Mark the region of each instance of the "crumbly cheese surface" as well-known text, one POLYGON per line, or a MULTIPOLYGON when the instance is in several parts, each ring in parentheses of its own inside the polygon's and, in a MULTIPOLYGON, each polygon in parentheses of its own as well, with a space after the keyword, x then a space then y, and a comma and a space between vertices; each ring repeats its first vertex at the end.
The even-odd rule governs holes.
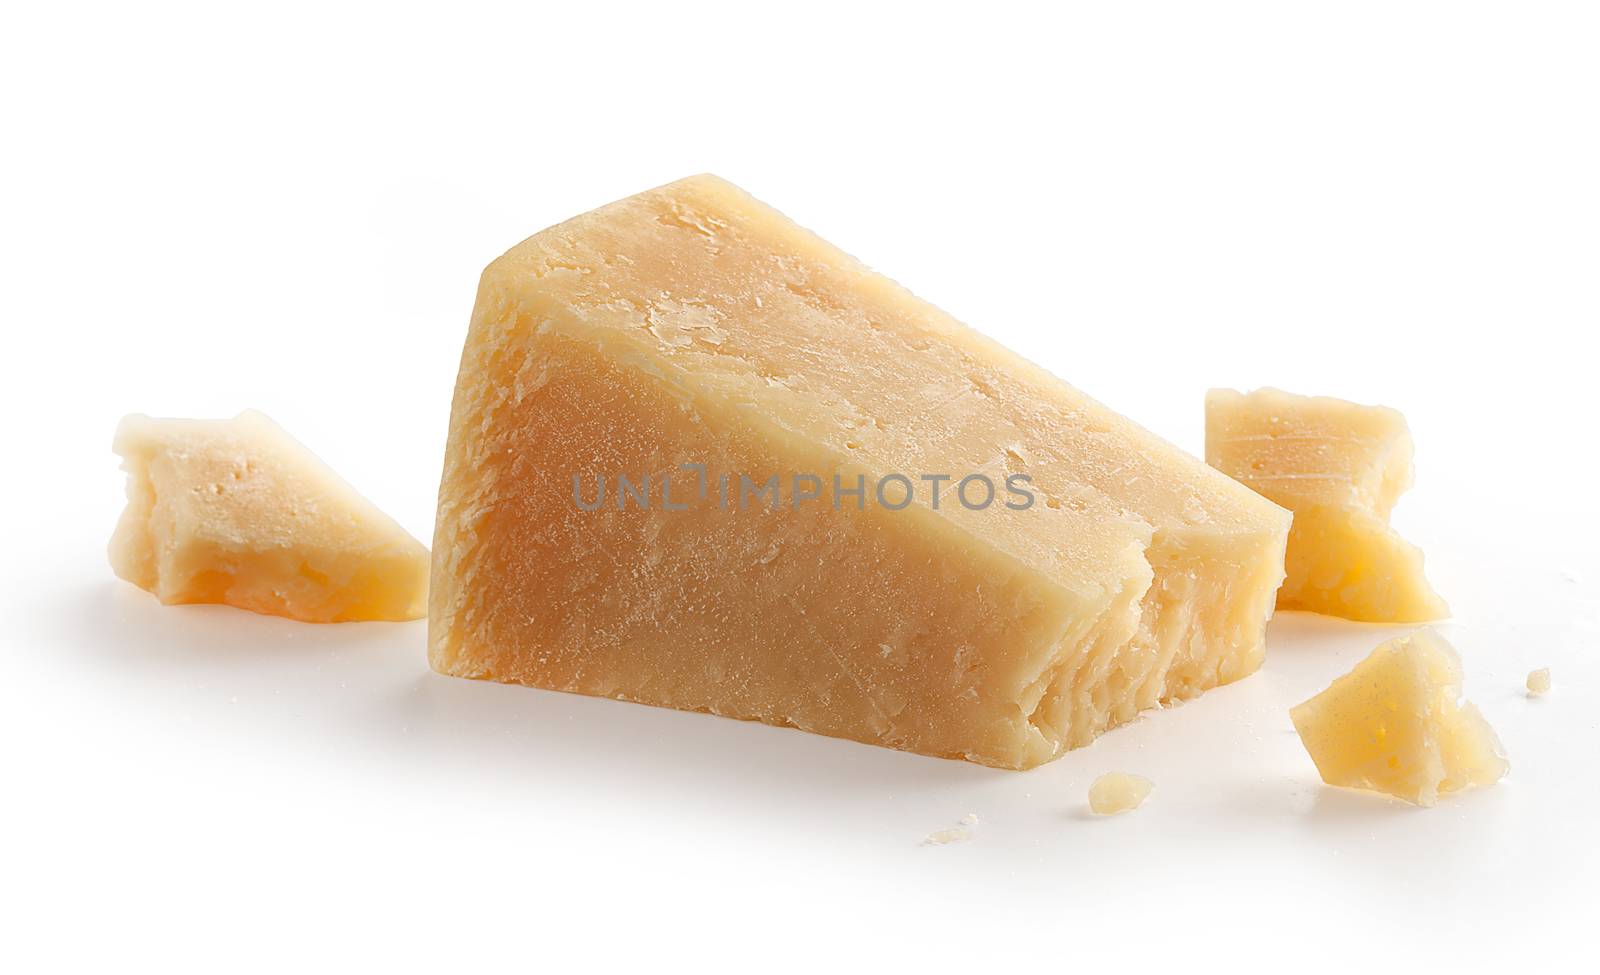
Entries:
POLYGON ((429 565, 427 549, 331 471, 319 459, 264 415, 251 411, 230 420, 155 419, 133 414, 121 422, 113 444, 128 474, 128 502, 108 548, 115 574, 157 595, 163 603, 222 603, 262 613, 311 622, 415 619, 425 615, 429 565))
POLYGON ((1287 543, 1287 513, 966 327, 725 182, 706 175, 643 193, 539 233, 495 261, 483 274, 455 394, 435 536, 430 659, 438 671, 732 716, 1012 769, 1038 765, 1159 703, 1179 701, 1256 670, 1287 543), (956 480, 979 474, 997 486, 1016 474, 1028 476, 1035 502, 1025 509, 955 503, 956 480), (915 499, 901 508, 832 497, 832 480, 882 485, 897 475, 916 485, 915 499), (719 477, 780 478, 781 504, 721 505, 719 477), (819 503, 791 500, 793 476, 813 475, 826 492, 819 503), (589 500, 603 481, 612 490, 593 511, 575 504, 574 477, 589 500), (947 476, 943 503, 933 504, 925 477, 947 476), (651 487, 623 498, 617 475, 651 487))
POLYGON ((1264 389, 1248 394, 1212 389, 1206 400, 1206 462, 1295 513, 1286 554, 1286 579, 1278 594, 1278 606, 1373 622, 1422 622, 1448 616, 1448 608, 1425 580, 1422 551, 1401 538, 1388 524, 1392 507, 1412 482, 1412 442, 1404 418, 1392 409, 1264 389))
POLYGON ((1380 645, 1349 673, 1335 680, 1328 689, 1290 710, 1293 723, 1325 783, 1382 792, 1422 806, 1434 806, 1439 796, 1471 786, 1485 786, 1496 782, 1510 770, 1504 751, 1492 729, 1474 705, 1461 701, 1461 664, 1455 650, 1433 630, 1425 628, 1380 645))
POLYGON ((1090 810, 1097 815, 1115 815, 1138 808, 1153 790, 1153 781, 1141 776, 1119 772, 1110 772, 1099 776, 1091 785, 1088 795, 1090 810))

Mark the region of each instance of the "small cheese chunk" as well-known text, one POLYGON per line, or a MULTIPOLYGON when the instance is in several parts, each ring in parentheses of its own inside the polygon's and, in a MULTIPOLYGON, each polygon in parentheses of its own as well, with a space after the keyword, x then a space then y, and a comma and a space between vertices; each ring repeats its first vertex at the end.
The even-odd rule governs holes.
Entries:
POLYGON ((1295 513, 1286 555, 1287 578, 1277 597, 1278 608, 1306 610, 1369 622, 1420 622, 1448 616, 1448 608, 1424 579, 1422 553, 1389 528, 1391 508, 1412 482, 1412 444, 1405 420, 1397 411, 1324 397, 1307 397, 1266 388, 1247 395, 1228 390, 1211 390, 1206 399, 1206 462, 1295 513))
POLYGON ((1426 628, 1384 643, 1325 691, 1291 710, 1291 719, 1325 783, 1382 792, 1422 806, 1433 806, 1441 794, 1496 782, 1510 769, 1502 748, 1488 724, 1473 704, 1461 702, 1461 661, 1452 647, 1434 631, 1426 628))
POLYGON ((112 448, 125 459, 128 502, 108 548, 115 574, 157 595, 162 603, 218 603, 308 622, 415 619, 425 615, 429 565, 427 549, 331 471, 319 459, 264 415, 250 410, 231 420, 154 419, 136 414, 122 420, 112 448))
POLYGON ((1159 704, 1180 701, 1253 672, 1262 661, 1264 625, 1281 577, 1289 514, 910 294, 731 185, 704 175, 638 195, 541 232, 497 259, 483 274, 457 382, 436 525, 429 659, 437 671, 714 713, 1008 768, 1034 767, 1159 704))
POLYGON ((1551 689, 1551 674, 1549 668, 1541 668, 1530 672, 1526 680, 1526 688, 1529 696, 1542 696, 1551 689))
POLYGON ((1097 815, 1115 815, 1137 808, 1148 796, 1154 787, 1152 781, 1141 776, 1119 772, 1110 772, 1100 776, 1092 784, 1088 794, 1090 810, 1097 815))

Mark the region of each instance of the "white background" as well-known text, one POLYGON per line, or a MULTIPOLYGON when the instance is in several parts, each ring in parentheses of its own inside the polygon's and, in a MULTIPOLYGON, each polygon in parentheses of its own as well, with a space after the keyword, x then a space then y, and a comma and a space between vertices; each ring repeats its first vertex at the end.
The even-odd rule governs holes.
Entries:
POLYGON ((1595 330, 1600 321, 1600 19, 1594 4, 649 4, 648 5, 28 4, 0 14, 0 243, 6 551, 0 589, 0 969, 574 969, 580 962, 760 970, 891 965, 1077 971, 1214 964, 1315 970, 1347 961, 1498 970, 1587 957, 1599 906, 1600 535, 1595 518, 1595 330), (1395 516, 1459 615, 1442 629, 1466 658, 1468 690, 1507 743, 1514 771, 1502 785, 1424 809, 1320 786, 1285 712, 1396 631, 1286 613, 1273 622, 1265 671, 1027 774, 1007 773, 695 715, 438 677, 425 667, 423 624, 312 627, 217 607, 166 608, 111 575, 102 552, 123 499, 110 433, 124 412, 216 417, 254 406, 275 417, 422 539, 429 539, 451 387, 478 270, 521 237, 594 206, 700 170, 723 174, 917 291, 1181 445, 1199 451, 1205 388, 1271 386, 1393 405, 1408 415, 1418 444, 1418 484, 1395 516), (1085 814, 1086 785, 1109 768, 1150 775, 1156 792, 1137 813, 1105 821, 1085 814), (983 820, 971 843, 925 848, 919 841, 971 811, 983 820), (1541 664, 1555 672, 1549 697, 1527 700, 1522 677, 1541 664))

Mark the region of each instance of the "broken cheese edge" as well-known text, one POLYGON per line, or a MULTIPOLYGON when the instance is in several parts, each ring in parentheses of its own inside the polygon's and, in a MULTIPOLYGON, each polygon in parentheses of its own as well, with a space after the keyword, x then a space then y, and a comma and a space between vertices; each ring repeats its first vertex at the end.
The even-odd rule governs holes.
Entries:
MULTIPOLYGON (((731 716, 1012 769, 1039 765, 1158 704, 1177 702, 1256 670, 1283 563, 1288 514, 939 311, 727 183, 704 175, 631 197, 537 234, 497 260, 483 273, 454 398, 435 533, 429 660, 437 671, 731 716), (892 472, 1031 476, 1038 503, 1024 511, 915 503, 899 511, 818 504, 742 512, 699 503, 689 511, 578 509, 572 480, 671 473, 687 462, 717 473, 884 477, 892 472)), ((692 479, 671 484, 680 499, 692 479)))
POLYGON ((1307 610, 1366 622, 1424 622, 1448 616, 1449 610, 1424 578, 1422 552, 1399 536, 1388 523, 1393 506, 1412 481, 1412 441, 1403 416, 1389 408, 1356 404, 1328 397, 1307 397, 1266 388, 1247 394, 1221 389, 1211 390, 1206 397, 1206 457, 1207 463, 1295 513, 1286 554, 1286 579, 1277 599, 1278 608, 1307 610))
POLYGON ((157 419, 131 414, 120 423, 113 444, 127 472, 127 503, 107 550, 116 575, 153 593, 165 604, 216 603, 307 622, 416 619, 426 614, 429 564, 428 549, 336 475, 311 452, 263 414, 249 410, 230 420, 157 419))
POLYGON ((1477 708, 1461 700, 1461 664, 1455 650, 1434 630, 1425 628, 1381 644, 1370 655, 1321 693, 1290 710, 1292 722, 1325 783, 1385 793, 1422 806, 1434 806, 1439 796, 1474 785, 1485 786, 1496 782, 1510 770, 1501 744, 1477 708))
POLYGON ((1153 789, 1153 782, 1143 776, 1120 772, 1109 772, 1100 776, 1092 783, 1088 793, 1088 800, 1091 811, 1096 815, 1109 816, 1129 811, 1141 805, 1153 789))

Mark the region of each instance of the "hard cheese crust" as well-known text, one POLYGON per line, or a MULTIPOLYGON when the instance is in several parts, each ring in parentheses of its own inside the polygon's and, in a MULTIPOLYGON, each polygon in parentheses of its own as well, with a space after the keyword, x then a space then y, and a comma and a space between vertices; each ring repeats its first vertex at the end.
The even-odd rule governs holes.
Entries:
POLYGON ((154 419, 137 414, 123 419, 113 445, 128 472, 128 503, 108 549, 116 575, 156 594, 163 603, 223 603, 261 613, 311 622, 417 619, 426 612, 429 564, 428 550, 341 479, 308 450, 262 414, 251 411, 229 420, 154 419))
POLYGON ((499 258, 483 275, 456 391, 436 529, 429 655, 439 671, 727 715, 1008 768, 1033 767, 1158 704, 1182 699, 1254 671, 1282 569, 1288 514, 926 304, 725 182, 705 175, 633 197, 542 232, 499 258), (954 501, 952 480, 935 507, 924 476, 1028 476, 1034 503, 1019 511, 998 500, 978 511, 954 501), (720 504, 718 476, 781 479, 781 504, 720 504), (896 510, 878 503, 872 485, 898 473, 914 486, 914 501, 896 510), (650 483, 648 507, 617 500, 618 476, 650 483), (867 504, 832 496, 833 477, 866 479, 867 504), (825 484, 821 500, 795 501, 789 487, 797 473, 825 484), (592 502, 601 480, 613 490, 594 511, 576 502, 592 502))

